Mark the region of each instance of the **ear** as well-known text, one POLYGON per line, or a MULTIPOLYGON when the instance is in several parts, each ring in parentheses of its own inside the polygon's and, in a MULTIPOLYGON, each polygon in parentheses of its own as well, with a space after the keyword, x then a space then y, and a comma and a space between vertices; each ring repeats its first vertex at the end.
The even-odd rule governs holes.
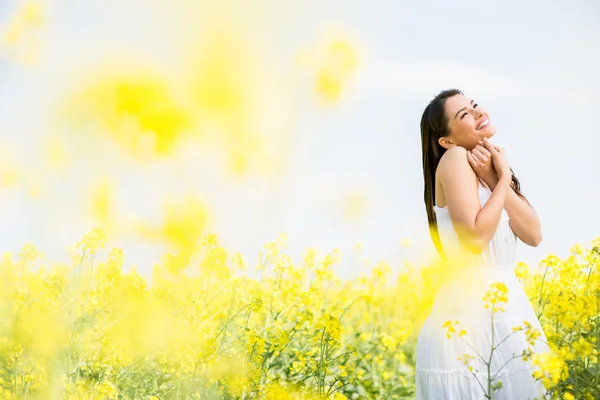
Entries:
POLYGON ((442 137, 438 139, 438 142, 443 148, 448 149, 455 146, 457 144, 454 144, 450 138, 446 137, 442 137))

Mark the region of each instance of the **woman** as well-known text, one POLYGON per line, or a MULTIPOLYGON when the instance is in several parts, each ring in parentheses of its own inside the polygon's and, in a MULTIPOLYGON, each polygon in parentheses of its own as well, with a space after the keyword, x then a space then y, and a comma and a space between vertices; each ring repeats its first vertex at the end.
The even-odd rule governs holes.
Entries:
POLYGON ((440 92, 425 109, 421 122, 421 132, 425 186, 424 197, 433 241, 439 253, 448 263, 431 312, 419 332, 416 354, 416 399, 540 399, 545 392, 542 382, 533 378, 534 366, 525 356, 550 351, 544 334, 526 294, 514 272, 517 238, 531 246, 537 246, 542 238, 539 220, 534 210, 520 191, 520 185, 508 164, 504 150, 489 141, 496 131, 488 114, 481 106, 457 89, 440 92))

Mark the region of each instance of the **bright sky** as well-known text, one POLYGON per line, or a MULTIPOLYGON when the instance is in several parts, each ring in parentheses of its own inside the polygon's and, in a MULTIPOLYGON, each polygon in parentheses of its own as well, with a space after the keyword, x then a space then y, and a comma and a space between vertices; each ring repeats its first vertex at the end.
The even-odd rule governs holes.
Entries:
MULTIPOLYGON (((576 242, 587 244, 600 234, 600 161, 600 131, 596 119, 600 99, 600 3, 593 1, 552 2, 511 0, 502 2, 436 1, 421 2, 383 1, 359 2, 338 1, 300 2, 285 6, 260 2, 271 11, 262 17, 268 22, 257 32, 273 62, 272 69, 289 68, 298 49, 316 42, 331 23, 341 26, 362 52, 360 69, 337 107, 324 110, 300 97, 293 107, 296 124, 287 166, 280 182, 251 176, 235 182, 223 180, 220 172, 190 158, 188 171, 173 183, 174 169, 154 169, 151 177, 139 171, 123 171, 119 204, 152 221, 160 211, 147 200, 159 187, 176 192, 198 184, 211 205, 215 231, 228 251, 242 252, 249 261, 256 260, 261 247, 281 233, 289 234, 289 252, 296 260, 303 249, 313 245, 327 251, 337 248, 349 256, 355 241, 364 243, 364 256, 374 261, 384 258, 396 269, 405 258, 418 262, 423 250, 433 250, 426 228, 421 161, 419 121, 427 102, 441 89, 457 87, 487 109, 498 130, 494 142, 503 146, 526 195, 540 216, 545 239, 536 249, 520 244, 519 259, 535 264, 551 252, 563 257, 576 242), (349 195, 366 192, 363 214, 353 221, 344 219, 340 210, 349 195), (402 238, 411 237, 414 245, 407 250, 400 245, 402 238)), ((172 4, 147 8, 141 0, 127 2, 112 0, 77 2, 59 0, 50 3, 49 24, 44 31, 39 64, 26 68, 5 55, 0 58, 0 140, 14 146, 9 155, 20 164, 35 163, 41 151, 40 134, 49 128, 49 110, 79 66, 129 51, 138 54, 166 68, 177 68, 176 58, 184 36, 203 16, 174 10, 172 4), (173 24, 174 14, 187 18, 173 24)), ((56 260, 68 262, 67 249, 93 228, 73 198, 85 178, 75 171, 68 181, 47 181, 50 196, 43 201, 28 198, 23 188, 0 190, 0 250, 17 253, 24 243, 30 242, 56 260)), ((147 275, 164 250, 123 239, 108 245, 125 249, 126 265, 135 264, 147 275)), ((17 1, 0 1, 0 24, 7 20, 17 1)), ((350 277, 359 271, 347 258, 342 264, 340 274, 350 277)), ((96 162, 93 168, 110 168, 110 161, 96 162)), ((241 18, 256 10, 238 9, 241 18)), ((80 149, 93 155, 96 147, 80 149)))

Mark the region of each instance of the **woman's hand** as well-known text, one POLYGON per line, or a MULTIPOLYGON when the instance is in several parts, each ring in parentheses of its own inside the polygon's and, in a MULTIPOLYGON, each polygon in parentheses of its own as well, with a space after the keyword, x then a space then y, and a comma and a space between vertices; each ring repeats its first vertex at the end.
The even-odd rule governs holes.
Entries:
POLYGON ((472 168, 483 182, 489 187, 494 187, 498 180, 498 175, 492 160, 492 155, 488 149, 483 144, 480 140, 480 144, 476 145, 473 149, 467 152, 467 158, 472 168))
POLYGON ((488 138, 484 137, 483 142, 485 147, 491 154, 493 164, 497 174, 498 178, 502 178, 503 176, 512 177, 512 172, 508 163, 504 149, 502 147, 495 145, 490 142, 488 138))

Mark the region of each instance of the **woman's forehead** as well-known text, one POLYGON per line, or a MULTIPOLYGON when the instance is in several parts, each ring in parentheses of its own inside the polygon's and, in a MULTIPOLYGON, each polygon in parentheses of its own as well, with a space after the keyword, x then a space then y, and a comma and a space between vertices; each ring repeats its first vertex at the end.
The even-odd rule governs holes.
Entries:
POLYGON ((460 94, 457 94, 446 99, 445 108, 448 113, 456 112, 457 111, 464 107, 467 107, 473 100, 470 98, 460 94))

